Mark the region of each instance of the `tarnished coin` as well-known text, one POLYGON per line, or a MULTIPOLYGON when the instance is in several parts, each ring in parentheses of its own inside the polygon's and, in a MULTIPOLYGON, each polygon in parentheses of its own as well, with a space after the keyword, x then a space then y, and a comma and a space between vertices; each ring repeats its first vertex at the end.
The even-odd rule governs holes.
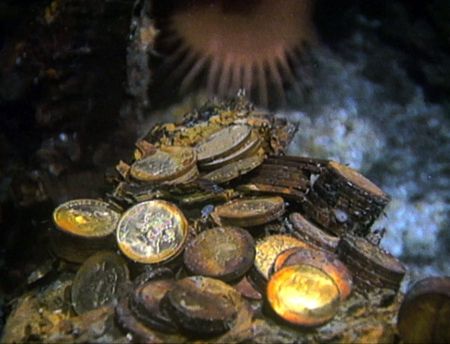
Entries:
POLYGON ((289 223, 292 227, 295 232, 301 239, 321 248, 334 252, 335 251, 339 241, 339 237, 333 236, 325 232, 306 219, 304 216, 299 213, 293 213, 289 215, 289 223))
POLYGON ((277 315, 286 321, 292 324, 304 327, 311 327, 321 325, 331 320, 337 312, 340 302, 339 290, 331 277, 323 271, 315 267, 307 265, 295 265, 283 268, 277 272, 270 278, 267 289, 267 298, 270 305, 277 315))
POLYGON ((289 235, 277 235, 279 234, 267 236, 256 243, 256 252, 254 264, 254 268, 258 274, 266 281, 268 280, 270 271, 278 255, 282 252, 290 248, 294 247, 298 247, 309 248, 310 245, 289 235))
POLYGON ((207 230, 201 233, 187 245, 184 254, 184 262, 187 268, 194 274, 217 278, 226 281, 234 280, 243 276, 252 265, 254 260, 255 254, 254 240, 248 232, 242 229, 233 227, 219 227, 207 230))
POLYGON ((120 249, 127 257, 134 261, 146 264, 160 263, 171 259, 178 255, 184 246, 188 233, 188 223, 184 215, 174 204, 160 200, 153 200, 136 204, 124 213, 119 222, 117 229, 117 241, 120 249))
POLYGON ((343 301, 349 297, 352 291, 353 279, 348 269, 338 258, 335 254, 317 249, 297 248, 291 248, 281 253, 274 262, 273 271, 276 272, 284 267, 301 264, 312 266, 324 271, 326 273, 331 277, 337 286, 340 292, 341 300, 343 301))
POLYGON ((186 331, 197 334, 210 335, 222 333, 228 330, 232 327, 242 301, 240 294, 234 288, 219 280, 207 277, 199 276, 192 276, 177 281, 172 289, 166 295, 163 301, 163 306, 167 307, 168 310, 175 322, 186 331))
POLYGON ((175 324, 165 311, 161 308, 161 301, 168 291, 173 287, 175 280, 173 279, 156 279, 139 286, 134 292, 130 304, 133 311, 137 318, 144 323, 154 329, 160 331, 172 333, 177 331, 175 324))
POLYGON ((245 174, 253 170, 261 164, 264 160, 264 156, 260 155, 255 155, 236 161, 232 162, 209 173, 203 176, 202 179, 208 180, 218 184, 225 183, 236 178, 245 174))
POLYGON ((230 201, 222 205, 216 207, 214 214, 222 223, 232 225, 243 227, 248 227, 255 226, 267 223, 281 216, 285 210, 283 198, 276 196, 273 197, 244 198, 230 201))
POLYGON ((250 127, 242 124, 243 125, 236 125, 228 126, 211 135, 205 140, 196 145, 195 150, 196 150, 199 163, 211 161, 229 154, 239 148, 250 137, 251 131, 250 127))
POLYGON ((153 153, 140 160, 135 161, 132 165, 130 171, 130 175, 137 180, 147 182, 161 182, 171 180, 179 177, 188 171, 191 171, 196 162, 196 153, 191 147, 166 146, 162 146, 153 153))
POLYGON ((101 251, 92 256, 85 261, 78 271, 74 279, 71 291, 72 302, 74 310, 79 314, 86 312, 107 304, 113 300, 117 295, 120 286, 129 280, 129 271, 127 266, 125 260, 113 252, 107 251, 101 251))
POLYGON ((53 213, 53 221, 58 228, 67 233, 83 237, 91 237, 95 238, 107 236, 114 231, 120 218, 120 214, 112 209, 107 202, 91 199, 76 199, 64 203, 58 206, 53 213))
POLYGON ((422 280, 414 284, 410 290, 408 291, 399 311, 397 326, 401 337, 405 343, 450 343, 450 277, 430 277, 422 280))

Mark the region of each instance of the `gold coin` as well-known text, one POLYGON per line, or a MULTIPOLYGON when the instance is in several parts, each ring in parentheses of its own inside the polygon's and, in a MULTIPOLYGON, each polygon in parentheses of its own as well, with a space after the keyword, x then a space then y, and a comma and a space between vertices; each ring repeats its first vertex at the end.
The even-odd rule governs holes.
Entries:
POLYGON ((196 153, 192 148, 188 147, 167 146, 165 147, 161 147, 152 154, 140 160, 135 161, 131 166, 130 173, 132 177, 138 180, 146 182, 160 182, 174 179, 181 176, 186 172, 192 170, 196 162, 196 153))
POLYGON ((208 180, 218 184, 224 183, 234 179, 249 172, 253 170, 257 167, 261 165, 264 160, 264 156, 259 155, 256 155, 236 161, 235 161, 225 165, 203 176, 202 179, 208 180))
POLYGON ((188 233, 188 223, 184 215, 174 204, 160 200, 153 200, 136 204, 124 213, 119 222, 117 230, 117 241, 120 249, 127 257, 134 261, 147 264, 160 263, 173 258, 179 254, 184 246, 188 233))
POLYGON ((53 213, 53 220, 56 226, 63 231, 75 235, 85 237, 103 237, 112 233, 116 227, 120 217, 119 213, 111 209, 109 204, 102 201, 91 199, 76 199, 64 203, 58 206, 53 213))
POLYGON ((283 268, 273 275, 269 281, 267 289, 267 298, 271 306, 275 313, 285 320, 292 324, 307 327, 322 325, 332 319, 337 312, 340 302, 340 295, 339 290, 331 277, 323 271, 317 268, 307 265, 295 265, 283 268))
POLYGON ((206 162, 225 156, 239 148, 249 137, 251 133, 251 129, 246 125, 233 125, 222 129, 208 137, 207 139, 197 144, 195 148, 197 153, 199 163, 206 162))
POLYGON ((266 236, 265 238, 258 242, 257 241, 255 260, 254 264, 256 269, 266 280, 269 278, 269 274, 273 264, 280 253, 288 249, 293 247, 310 248, 311 246, 305 242, 288 235, 281 235, 277 234, 277 235, 266 236))

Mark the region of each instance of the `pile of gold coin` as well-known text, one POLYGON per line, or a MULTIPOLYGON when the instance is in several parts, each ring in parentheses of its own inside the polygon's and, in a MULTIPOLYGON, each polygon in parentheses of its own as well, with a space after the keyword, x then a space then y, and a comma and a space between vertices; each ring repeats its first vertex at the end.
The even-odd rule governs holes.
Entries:
MULTIPOLYGON (((269 333, 271 327, 289 325, 300 336, 312 335, 325 340, 328 326, 357 316, 350 312, 352 302, 359 297, 388 290, 396 295, 406 270, 399 261, 370 241, 371 225, 389 201, 389 196, 359 173, 334 161, 284 155, 294 130, 292 125, 269 114, 256 112, 248 103, 238 101, 214 106, 205 114, 200 111, 188 114, 182 123, 158 125, 136 144, 136 151, 129 161, 117 164, 117 174, 109 178, 114 189, 101 200, 72 200, 57 207, 54 212, 54 236, 66 238, 64 247, 55 245, 54 251, 62 260, 83 264, 78 270, 72 292, 72 305, 79 315, 116 301, 115 313, 122 330, 137 341, 160 342, 177 342, 207 338, 224 342, 250 341, 257 331, 269 333), (99 252, 86 260, 84 253, 73 259, 74 254, 93 247, 99 252)), ((392 317, 382 322, 380 336, 393 330, 392 317)))

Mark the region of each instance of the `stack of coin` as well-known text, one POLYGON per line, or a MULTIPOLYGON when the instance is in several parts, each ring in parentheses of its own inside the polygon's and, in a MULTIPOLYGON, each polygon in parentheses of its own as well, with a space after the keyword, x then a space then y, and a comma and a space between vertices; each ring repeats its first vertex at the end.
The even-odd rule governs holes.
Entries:
POLYGON ((317 212, 310 212, 313 219, 322 224, 329 230, 337 234, 342 234, 346 232, 350 232, 362 235, 367 235, 372 224, 379 216, 391 198, 374 184, 359 173, 349 167, 334 161, 330 161, 327 165, 325 170, 315 182, 312 191, 308 196, 308 200, 317 208, 322 209, 322 213, 328 213, 329 217, 328 221, 321 219, 317 212))
POLYGON ((305 195, 310 188, 312 175, 319 175, 326 161, 317 159, 293 157, 294 156, 281 156, 279 157, 271 156, 257 169, 248 175, 238 189, 245 192, 254 193, 262 193, 279 195, 298 202, 303 202, 305 195))
POLYGON ((189 147, 167 146, 161 146, 140 159, 136 160, 131 166, 129 173, 134 179, 143 182, 173 184, 187 183, 193 180, 198 176, 197 161, 196 151, 189 147))
POLYGON ((222 205, 216 207, 212 215, 213 218, 217 224, 222 225, 222 224, 227 225, 243 227, 252 227, 268 223, 282 216, 285 210, 284 201, 281 197, 277 196, 273 197, 242 198, 230 201, 222 205))
POLYGON ((397 291, 399 288, 406 271, 405 267, 394 257, 377 246, 373 244, 364 238, 355 236, 345 236, 340 241, 337 248, 337 252, 339 257, 352 272, 355 283, 360 289, 367 290, 378 288, 385 288, 397 291))
POLYGON ((188 235, 189 230, 187 220, 181 210, 173 204, 169 202, 160 200, 153 200, 139 203, 131 207, 123 214, 117 226, 117 241, 120 249, 127 257, 133 261, 146 264, 154 264, 166 262, 175 258, 181 253, 185 245, 188 235))
POLYGON ((261 147, 262 139, 256 130, 245 124, 236 124, 221 129, 197 144, 195 147, 197 153, 199 169, 204 170, 216 170, 229 164, 243 159, 248 157, 264 155, 264 149, 261 147))
POLYGON ((64 203, 58 206, 53 213, 53 219, 56 229, 52 229, 50 239, 51 248, 57 256, 71 262, 80 263, 99 250, 112 247, 114 243, 112 235, 116 228, 121 215, 116 211, 107 203, 103 201, 91 199, 76 199, 64 203))

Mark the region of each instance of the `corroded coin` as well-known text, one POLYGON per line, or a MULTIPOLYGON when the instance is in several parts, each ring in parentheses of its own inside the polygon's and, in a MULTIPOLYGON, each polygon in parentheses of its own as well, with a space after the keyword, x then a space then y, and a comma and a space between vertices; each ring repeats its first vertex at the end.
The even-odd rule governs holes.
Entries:
POLYGON ((267 280, 272 266, 275 260, 280 253, 290 248, 295 247, 309 248, 310 245, 289 235, 277 235, 268 236, 257 242, 256 249, 256 254, 255 259, 254 266, 259 273, 267 280))
POLYGON ((136 161, 131 165, 130 174, 135 179, 146 182, 160 182, 174 179, 180 177, 186 172, 192 170, 196 162, 196 153, 191 147, 166 146, 162 146, 153 153, 142 159, 136 161))
POLYGON ((306 219, 304 216, 299 213, 293 213, 289 215, 289 223, 292 227, 295 232, 301 239, 319 247, 333 252, 335 251, 339 241, 339 237, 333 236, 325 232, 306 219))
POLYGON ((184 215, 174 204, 160 200, 153 200, 136 204, 125 212, 119 222, 117 230, 117 241, 120 249, 127 257, 134 261, 147 264, 160 263, 173 258, 179 254, 184 246, 188 233, 188 223, 184 215))
POLYGON ((275 197, 267 197, 249 198, 237 199, 216 207, 214 214, 222 223, 244 227, 255 226, 267 223, 281 216, 285 211, 283 198, 277 196, 275 197))
POLYGON ((129 271, 125 261, 114 252, 106 251, 101 251, 87 259, 78 271, 74 279, 71 291, 72 302, 74 310, 79 314, 89 311, 109 303, 116 297, 120 286, 129 280, 129 271))
POLYGON ((161 301, 168 291, 173 287, 175 280, 163 278, 164 279, 159 279, 151 280, 144 284, 137 287, 130 302, 130 305, 134 313, 138 319, 155 330, 172 333, 177 331, 177 329, 171 318, 168 315, 161 307, 161 301))
POLYGON ((295 265, 283 268, 274 274, 269 281, 267 289, 267 298, 270 305, 277 315, 292 324, 307 327, 311 327, 321 325, 332 319, 337 312, 340 302, 339 290, 331 277, 323 271, 315 267, 307 265, 295 265))
POLYGON ((337 286, 340 292, 341 300, 343 301, 349 297, 352 290, 353 279, 348 269, 338 258, 335 254, 317 249, 293 248, 285 251, 280 254, 275 261, 273 267, 274 273, 284 267, 301 264, 304 264, 312 266, 324 271, 326 273, 331 277, 337 286))
POLYGON ((203 176, 202 179, 208 180, 218 184, 225 183, 236 178, 245 174, 253 170, 261 164, 264 160, 264 156, 260 155, 255 155, 236 161, 232 162, 213 171, 203 176))
POLYGON ((197 153, 199 163, 207 162, 227 155, 239 148, 249 137, 251 133, 251 129, 246 125, 234 125, 232 126, 228 126, 211 135, 205 140, 196 145, 195 149, 197 153))
POLYGON ((226 281, 233 280, 243 276, 252 265, 254 260, 255 255, 254 240, 248 232, 240 228, 228 227, 219 227, 207 230, 201 233, 187 245, 184 254, 184 262, 187 268, 194 274, 217 278, 226 281))
POLYGON ((53 213, 53 220, 56 226, 63 231, 77 236, 98 238, 106 236, 112 233, 115 229, 120 218, 120 214, 113 210, 108 203, 102 201, 91 199, 76 199, 64 203, 57 207, 53 213))
POLYGON ((405 343, 450 343, 450 277, 434 277, 424 279, 414 284, 407 293, 400 308, 398 317, 397 326, 401 337, 405 343))
POLYGON ((167 308, 172 317, 177 324, 187 332, 208 335, 223 333, 232 327, 242 301, 240 294, 234 288, 219 280, 207 277, 199 276, 191 276, 177 281, 174 286, 166 295, 163 301, 163 305, 167 308))

